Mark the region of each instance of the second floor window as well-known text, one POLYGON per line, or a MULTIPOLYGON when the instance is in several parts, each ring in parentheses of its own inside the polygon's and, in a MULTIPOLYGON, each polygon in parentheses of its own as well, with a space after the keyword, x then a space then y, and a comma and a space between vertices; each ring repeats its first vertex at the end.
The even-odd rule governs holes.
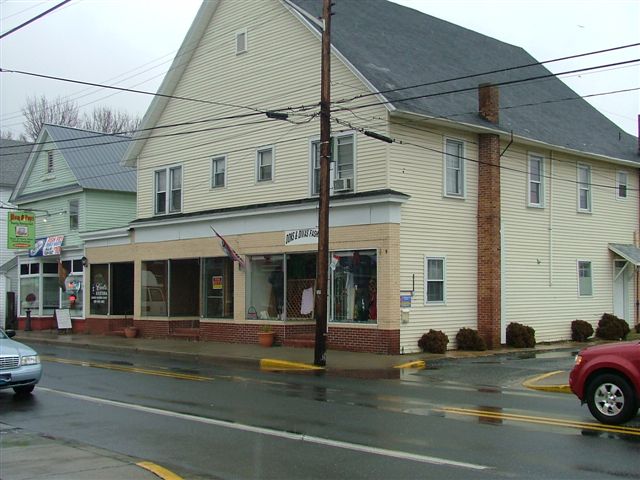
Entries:
POLYGON ((265 148, 257 151, 257 182, 266 181, 271 181, 273 178, 273 162, 274 154, 273 148, 265 148))
POLYGON ((616 188, 616 198, 623 199, 627 197, 627 192, 628 178, 626 172, 621 171, 617 173, 616 188))
POLYGON ((590 212, 592 207, 591 192, 591 168, 587 165, 582 165, 580 163, 577 167, 578 185, 578 210, 582 212, 590 212))
POLYGON ((447 139, 445 146, 445 196, 464 197, 464 157, 463 142, 457 140, 447 139))
MULTIPOLYGON (((354 190, 355 155, 354 134, 345 134, 333 137, 332 136, 330 154, 331 159, 330 170, 330 191, 334 193, 354 190)), ((320 189, 320 156, 321 150, 320 145, 320 141, 316 140, 311 143, 311 195, 319 195, 320 189)))
POLYGON ((182 167, 178 166, 155 171, 155 214, 158 215, 177 212, 181 211, 182 195, 182 167))
POLYGON ((78 230, 79 226, 79 200, 75 199, 69 202, 69 226, 70 230, 78 230))
POLYGON ((216 157, 212 159, 212 188, 220 187, 224 187, 225 185, 226 157, 222 156, 220 157, 216 157))
POLYGON ((528 165, 529 191, 528 201, 530 206, 536 206, 540 207, 543 206, 544 191, 543 189, 544 161, 543 157, 536 155, 530 155, 528 165))

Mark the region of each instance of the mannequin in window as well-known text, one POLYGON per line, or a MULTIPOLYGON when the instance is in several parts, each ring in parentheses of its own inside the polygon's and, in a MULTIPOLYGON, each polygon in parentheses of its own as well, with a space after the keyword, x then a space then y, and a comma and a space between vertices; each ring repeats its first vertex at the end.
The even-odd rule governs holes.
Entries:
POLYGON ((276 309, 278 318, 282 318, 281 317, 283 311, 284 295, 284 273, 281 265, 277 265, 275 270, 270 273, 268 280, 272 287, 272 291, 275 298, 276 305, 276 309))

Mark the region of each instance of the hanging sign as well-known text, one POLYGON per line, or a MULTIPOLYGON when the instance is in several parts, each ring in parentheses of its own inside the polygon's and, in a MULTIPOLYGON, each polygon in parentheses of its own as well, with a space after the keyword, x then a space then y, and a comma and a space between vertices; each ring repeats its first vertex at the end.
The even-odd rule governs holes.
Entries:
POLYGON ((7 248, 10 249, 33 248, 35 240, 35 215, 33 212, 25 211, 9 211, 7 219, 8 228, 7 243, 7 248))
POLYGON ((289 231, 285 232, 284 242, 285 246, 290 245, 313 244, 318 242, 318 235, 319 229, 315 227, 313 228, 308 228, 289 231))
POLYGON ((49 237, 36 239, 35 245, 29 252, 29 257, 36 257, 45 256, 60 255, 61 251, 62 244, 64 240, 64 235, 58 235, 49 237))

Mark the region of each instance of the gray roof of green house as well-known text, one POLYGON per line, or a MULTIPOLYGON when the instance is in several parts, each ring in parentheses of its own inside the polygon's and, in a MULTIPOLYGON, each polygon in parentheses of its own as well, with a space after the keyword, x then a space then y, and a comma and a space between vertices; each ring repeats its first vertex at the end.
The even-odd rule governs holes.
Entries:
POLYGON ((136 192, 136 169, 123 166, 120 163, 130 140, 128 136, 106 134, 67 127, 46 124, 43 128, 47 131, 55 144, 55 148, 63 156, 76 178, 80 186, 85 189, 131 192, 136 192))
POLYGON ((17 183, 23 168, 27 161, 33 145, 25 142, 6 139, 0 139, 0 186, 7 187, 14 187, 17 183))
MULTIPOLYGON (((423 13, 383 0, 338 0, 332 9, 331 40, 333 45, 377 91, 381 92, 395 109, 429 117, 442 118, 471 125, 496 129, 515 136, 578 151, 640 163, 637 139, 625 132, 554 76, 548 78, 500 86, 500 119, 497 127, 478 116, 477 85, 484 83, 497 84, 549 75, 549 71, 523 49, 423 13), (527 67, 466 78, 461 77, 531 64, 527 67), (431 84, 404 90, 396 90, 402 87, 431 84)), ((321 17, 322 2, 318 0, 287 0, 311 16, 310 24, 319 31, 319 24, 313 20, 321 17)), ((379 100, 370 96, 371 104, 379 100)))

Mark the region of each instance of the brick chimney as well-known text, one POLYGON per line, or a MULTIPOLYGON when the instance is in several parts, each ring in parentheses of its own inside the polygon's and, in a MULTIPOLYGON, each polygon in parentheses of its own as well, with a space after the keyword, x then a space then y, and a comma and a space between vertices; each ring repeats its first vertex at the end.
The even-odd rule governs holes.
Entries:
MULTIPOLYGON (((500 136, 492 133, 480 133, 478 137, 479 173, 478 180, 477 241, 477 325, 479 333, 484 339, 490 349, 499 347, 501 338, 501 238, 500 147, 500 136)), ((481 84, 478 89, 479 99, 479 113, 481 117, 495 124, 499 122, 499 95, 497 87, 487 84, 481 84)))

